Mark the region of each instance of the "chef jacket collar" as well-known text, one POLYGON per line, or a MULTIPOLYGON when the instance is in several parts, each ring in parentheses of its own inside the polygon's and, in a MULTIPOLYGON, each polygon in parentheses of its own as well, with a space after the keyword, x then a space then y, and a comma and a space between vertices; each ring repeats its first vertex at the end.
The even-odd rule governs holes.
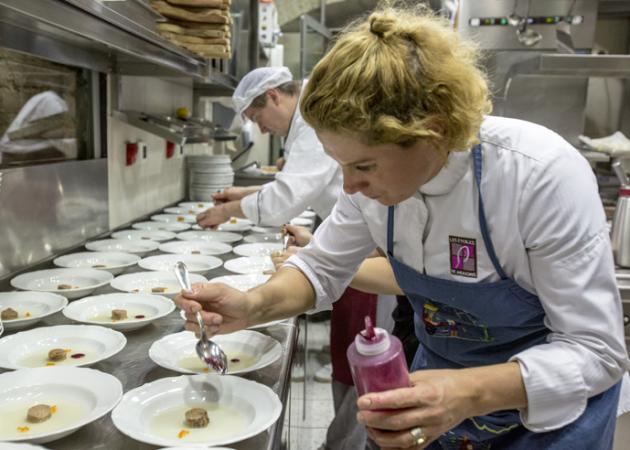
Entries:
POLYGON ((448 156, 447 162, 437 175, 419 188, 419 193, 425 195, 441 195, 449 193, 461 179, 469 169, 471 164, 470 151, 451 151, 448 156))

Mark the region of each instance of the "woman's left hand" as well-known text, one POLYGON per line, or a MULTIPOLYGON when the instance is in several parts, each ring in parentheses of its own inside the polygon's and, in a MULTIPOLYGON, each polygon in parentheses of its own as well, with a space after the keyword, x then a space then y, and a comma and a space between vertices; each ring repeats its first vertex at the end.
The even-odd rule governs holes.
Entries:
POLYGON ((357 418, 359 422, 367 426, 369 435, 383 450, 398 449, 423 449, 445 432, 451 429, 470 416, 472 398, 466 389, 466 377, 462 371, 454 370, 423 370, 410 373, 411 387, 376 393, 364 394, 358 401, 359 412, 357 418))

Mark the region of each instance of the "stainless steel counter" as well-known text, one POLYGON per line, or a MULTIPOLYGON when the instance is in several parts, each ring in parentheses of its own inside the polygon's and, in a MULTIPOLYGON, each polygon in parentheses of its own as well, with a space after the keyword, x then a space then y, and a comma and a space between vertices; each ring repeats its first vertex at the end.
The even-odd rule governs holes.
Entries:
MULTIPOLYGON (((182 374, 162 368, 149 359, 148 350, 152 343, 165 335, 182 331, 184 323, 177 309, 169 315, 135 331, 126 332, 127 345, 120 353, 90 367, 116 376, 122 383, 124 393, 143 384, 165 377, 181 376, 182 374)), ((280 448, 284 413, 287 409, 288 393, 290 385, 290 368, 297 342, 296 318, 270 327, 257 330, 279 341, 283 348, 282 357, 273 364, 253 373, 243 374, 244 378, 259 382, 271 388, 279 397, 284 406, 282 415, 275 424, 266 431, 244 441, 228 445, 236 450, 271 450, 280 448)), ((103 418, 84 427, 65 438, 45 444, 46 448, 64 450, 105 449, 154 449, 159 447, 138 442, 124 435, 115 428, 109 414, 103 418)), ((35 325, 37 327, 73 323, 60 312, 35 325)), ((209 279, 230 273, 221 267, 213 270, 205 277, 209 279)), ((93 295, 114 292, 119 292, 108 286, 96 290, 93 295)), ((0 291, 14 290, 9 286, 9 280, 2 280, 0 284, 0 291)), ((29 269, 29 271, 53 267, 51 262, 29 269)), ((233 253, 220 256, 224 261, 236 257, 233 253)), ((136 266, 124 273, 142 271, 136 266)), ((86 250, 79 247, 76 252, 86 250)))

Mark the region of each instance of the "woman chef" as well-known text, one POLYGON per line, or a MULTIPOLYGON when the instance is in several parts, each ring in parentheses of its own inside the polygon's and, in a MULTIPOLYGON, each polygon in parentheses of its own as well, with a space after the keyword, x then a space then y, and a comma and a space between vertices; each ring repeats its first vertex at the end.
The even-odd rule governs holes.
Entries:
MULTIPOLYGON (((198 223, 203 226, 215 226, 234 216, 247 218, 262 225, 282 225, 310 206, 320 217, 325 218, 329 215, 341 191, 342 179, 341 170, 336 162, 326 154, 313 129, 302 119, 298 106, 301 88, 300 83, 292 80, 292 75, 286 67, 257 68, 243 78, 234 93, 233 100, 236 111, 257 124, 263 133, 267 132, 286 137, 285 150, 286 163, 282 171, 277 174, 275 180, 261 187, 245 188, 241 187, 229 188, 215 196, 215 200, 225 202, 207 210, 198 216, 198 223)), ((332 312, 331 327, 332 388, 336 415, 327 432, 326 447, 332 449, 364 447, 367 436, 364 428, 354 420, 356 413, 356 395, 345 354, 346 348, 362 328, 363 316, 370 315, 375 321, 377 296, 349 288, 340 292, 332 312)))
POLYGON ((412 302, 416 315, 416 333, 422 343, 411 368, 411 387, 360 397, 358 419, 381 448, 480 449, 610 449, 612 443, 622 378, 629 367, 623 334, 621 309, 607 227, 594 176, 584 158, 560 136, 540 126, 516 120, 486 116, 490 109, 486 79, 478 67, 475 50, 444 23, 428 14, 384 8, 342 33, 329 53, 315 67, 301 101, 302 116, 315 129, 325 149, 342 167, 345 188, 329 218, 320 227, 310 245, 291 258, 267 284, 245 294, 220 285, 197 285, 193 293, 184 293, 177 301, 188 313, 202 308, 210 331, 222 333, 323 306, 345 288, 360 263, 376 246, 386 249, 396 283, 412 302))

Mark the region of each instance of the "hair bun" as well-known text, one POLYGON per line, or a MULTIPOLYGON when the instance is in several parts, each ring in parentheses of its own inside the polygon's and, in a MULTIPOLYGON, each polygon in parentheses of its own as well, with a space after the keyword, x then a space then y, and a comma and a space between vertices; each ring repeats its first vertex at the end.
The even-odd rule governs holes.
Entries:
POLYGON ((391 31, 395 23, 395 19, 391 16, 387 14, 381 13, 374 13, 369 17, 370 31, 373 33, 382 38, 387 33, 391 31))

